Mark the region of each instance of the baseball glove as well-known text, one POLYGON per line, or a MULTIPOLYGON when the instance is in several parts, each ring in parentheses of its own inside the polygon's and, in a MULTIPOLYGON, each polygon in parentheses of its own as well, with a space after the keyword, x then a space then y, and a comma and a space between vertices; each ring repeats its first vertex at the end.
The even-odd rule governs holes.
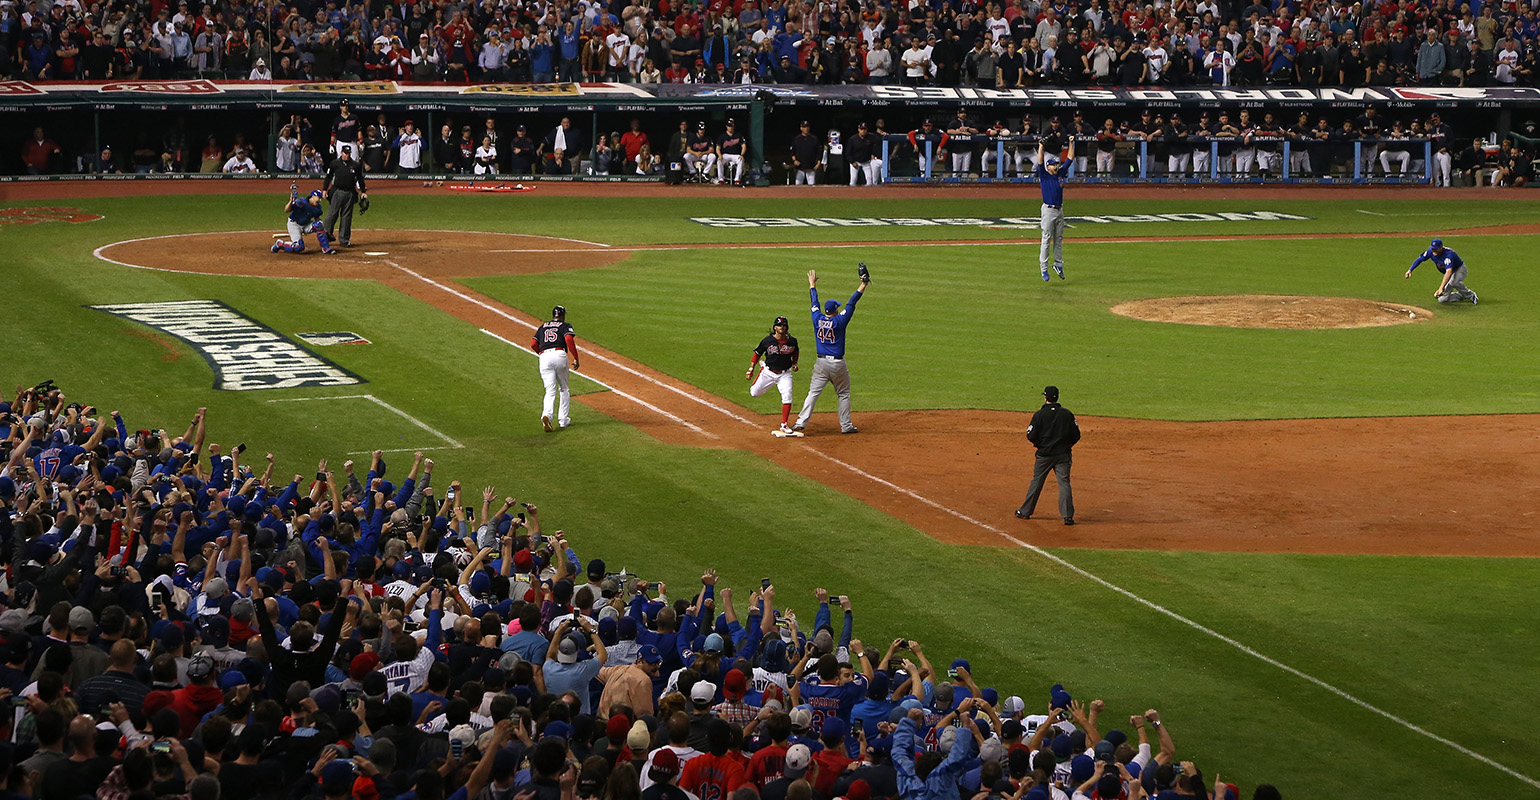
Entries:
POLYGON ((367 196, 364 196, 358 202, 359 212, 361 216, 370 209, 371 202, 367 196))
POLYGON ((862 283, 870 283, 870 278, 869 271, 864 262, 858 263, 858 274, 862 283))

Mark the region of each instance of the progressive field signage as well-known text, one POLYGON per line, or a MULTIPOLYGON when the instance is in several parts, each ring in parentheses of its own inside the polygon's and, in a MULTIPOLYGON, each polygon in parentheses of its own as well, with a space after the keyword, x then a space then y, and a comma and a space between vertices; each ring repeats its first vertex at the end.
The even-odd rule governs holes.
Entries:
POLYGON ((287 339, 276 331, 243 315, 221 302, 212 299, 168 302, 89 306, 95 309, 145 325, 176 337, 200 352, 215 372, 215 389, 236 391, 363 384, 363 379, 287 339))
MULTIPOLYGON (((1041 218, 1034 216, 1009 217, 947 217, 943 218, 885 217, 815 217, 803 218, 781 217, 702 217, 688 218, 693 222, 715 228, 810 227, 919 227, 942 226, 977 227, 984 226, 1037 227, 1041 218)), ((1069 216, 1064 218, 1068 224, 1158 223, 1169 222, 1237 222, 1309 220, 1311 217, 1272 211, 1243 211, 1237 212, 1141 214, 1129 215, 1069 216)))

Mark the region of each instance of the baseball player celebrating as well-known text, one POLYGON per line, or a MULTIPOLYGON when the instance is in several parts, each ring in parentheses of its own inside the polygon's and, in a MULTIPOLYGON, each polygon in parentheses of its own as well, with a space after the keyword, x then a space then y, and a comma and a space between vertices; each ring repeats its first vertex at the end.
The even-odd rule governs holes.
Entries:
POLYGON ((838 409, 841 432, 846 435, 860 432, 851 420, 850 381, 844 357, 846 331, 857 302, 869 285, 870 279, 866 266, 863 262, 858 268, 860 284, 842 310, 836 300, 829 300, 821 309, 816 286, 816 271, 810 270, 808 274, 817 356, 806 401, 792 430, 802 432, 822 391, 829 383, 833 383, 838 396, 838 409))
POLYGON ((1403 277, 1410 279, 1414 270, 1424 261, 1431 261, 1443 277, 1435 296, 1437 302, 1445 304, 1459 302, 1467 299, 1474 305, 1478 304, 1479 297, 1464 284, 1467 274, 1467 269, 1461 257, 1452 249, 1445 247, 1441 239, 1436 238, 1431 241, 1429 248, 1414 261, 1403 277))
POLYGON ((271 253, 286 252, 299 254, 305 251, 304 233, 314 233, 324 254, 332 255, 338 252, 330 246, 330 240, 325 232, 321 219, 323 212, 321 190, 312 191, 306 198, 299 197, 297 190, 291 186, 291 198, 284 211, 288 214, 287 226, 289 241, 275 241, 271 247, 271 253))
POLYGON ((579 369, 579 357, 575 342, 575 331, 565 320, 566 309, 559 305, 552 309, 552 320, 541 324, 535 331, 530 347, 539 357, 539 370, 545 389, 541 422, 546 432, 552 432, 553 406, 559 394, 560 401, 557 419, 561 429, 570 426, 569 365, 572 370, 579 369))
POLYGON ((799 438, 802 434, 789 426, 789 417, 793 396, 793 373, 797 370, 799 355, 798 341, 789 335, 789 323, 786 317, 778 316, 773 322, 771 333, 763 338, 753 351, 749 368, 744 378, 753 381, 750 390, 751 396, 758 397, 765 393, 771 385, 777 385, 782 401, 780 427, 771 432, 778 437, 794 436, 799 438), (754 379, 754 366, 764 359, 758 377, 754 379))
MULTIPOLYGON (((1060 173, 1063 165, 1056 155, 1045 155, 1042 141, 1038 145, 1036 173, 1039 181, 1042 199, 1040 223, 1041 234, 1040 263, 1042 280, 1048 281, 1050 264, 1060 278, 1064 279, 1062 248, 1064 227, 1063 208, 1063 192, 1060 173)), ((1069 142, 1066 160, 1073 160, 1075 143, 1072 137, 1069 142)))

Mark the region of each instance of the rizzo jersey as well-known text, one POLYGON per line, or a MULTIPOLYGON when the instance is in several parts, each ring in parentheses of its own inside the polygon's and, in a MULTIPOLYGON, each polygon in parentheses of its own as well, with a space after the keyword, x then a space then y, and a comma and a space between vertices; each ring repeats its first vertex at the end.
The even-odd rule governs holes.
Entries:
POLYGON ((541 352, 554 349, 566 350, 566 336, 575 336, 575 330, 567 322, 554 320, 543 323, 535 332, 536 351, 541 352))
POLYGON ((773 335, 766 335, 753 351, 761 356, 767 368, 773 372, 780 373, 789 370, 793 364, 798 351, 798 343, 796 338, 788 336, 785 342, 778 341, 773 335))

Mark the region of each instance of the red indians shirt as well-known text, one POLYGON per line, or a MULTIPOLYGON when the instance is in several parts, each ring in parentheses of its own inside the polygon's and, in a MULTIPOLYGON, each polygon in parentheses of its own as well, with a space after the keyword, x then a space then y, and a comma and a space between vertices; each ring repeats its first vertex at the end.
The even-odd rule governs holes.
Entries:
POLYGON ((686 765, 681 775, 679 787, 694 794, 701 800, 724 800, 747 781, 743 766, 728 754, 719 756, 708 753, 692 758, 686 765))

